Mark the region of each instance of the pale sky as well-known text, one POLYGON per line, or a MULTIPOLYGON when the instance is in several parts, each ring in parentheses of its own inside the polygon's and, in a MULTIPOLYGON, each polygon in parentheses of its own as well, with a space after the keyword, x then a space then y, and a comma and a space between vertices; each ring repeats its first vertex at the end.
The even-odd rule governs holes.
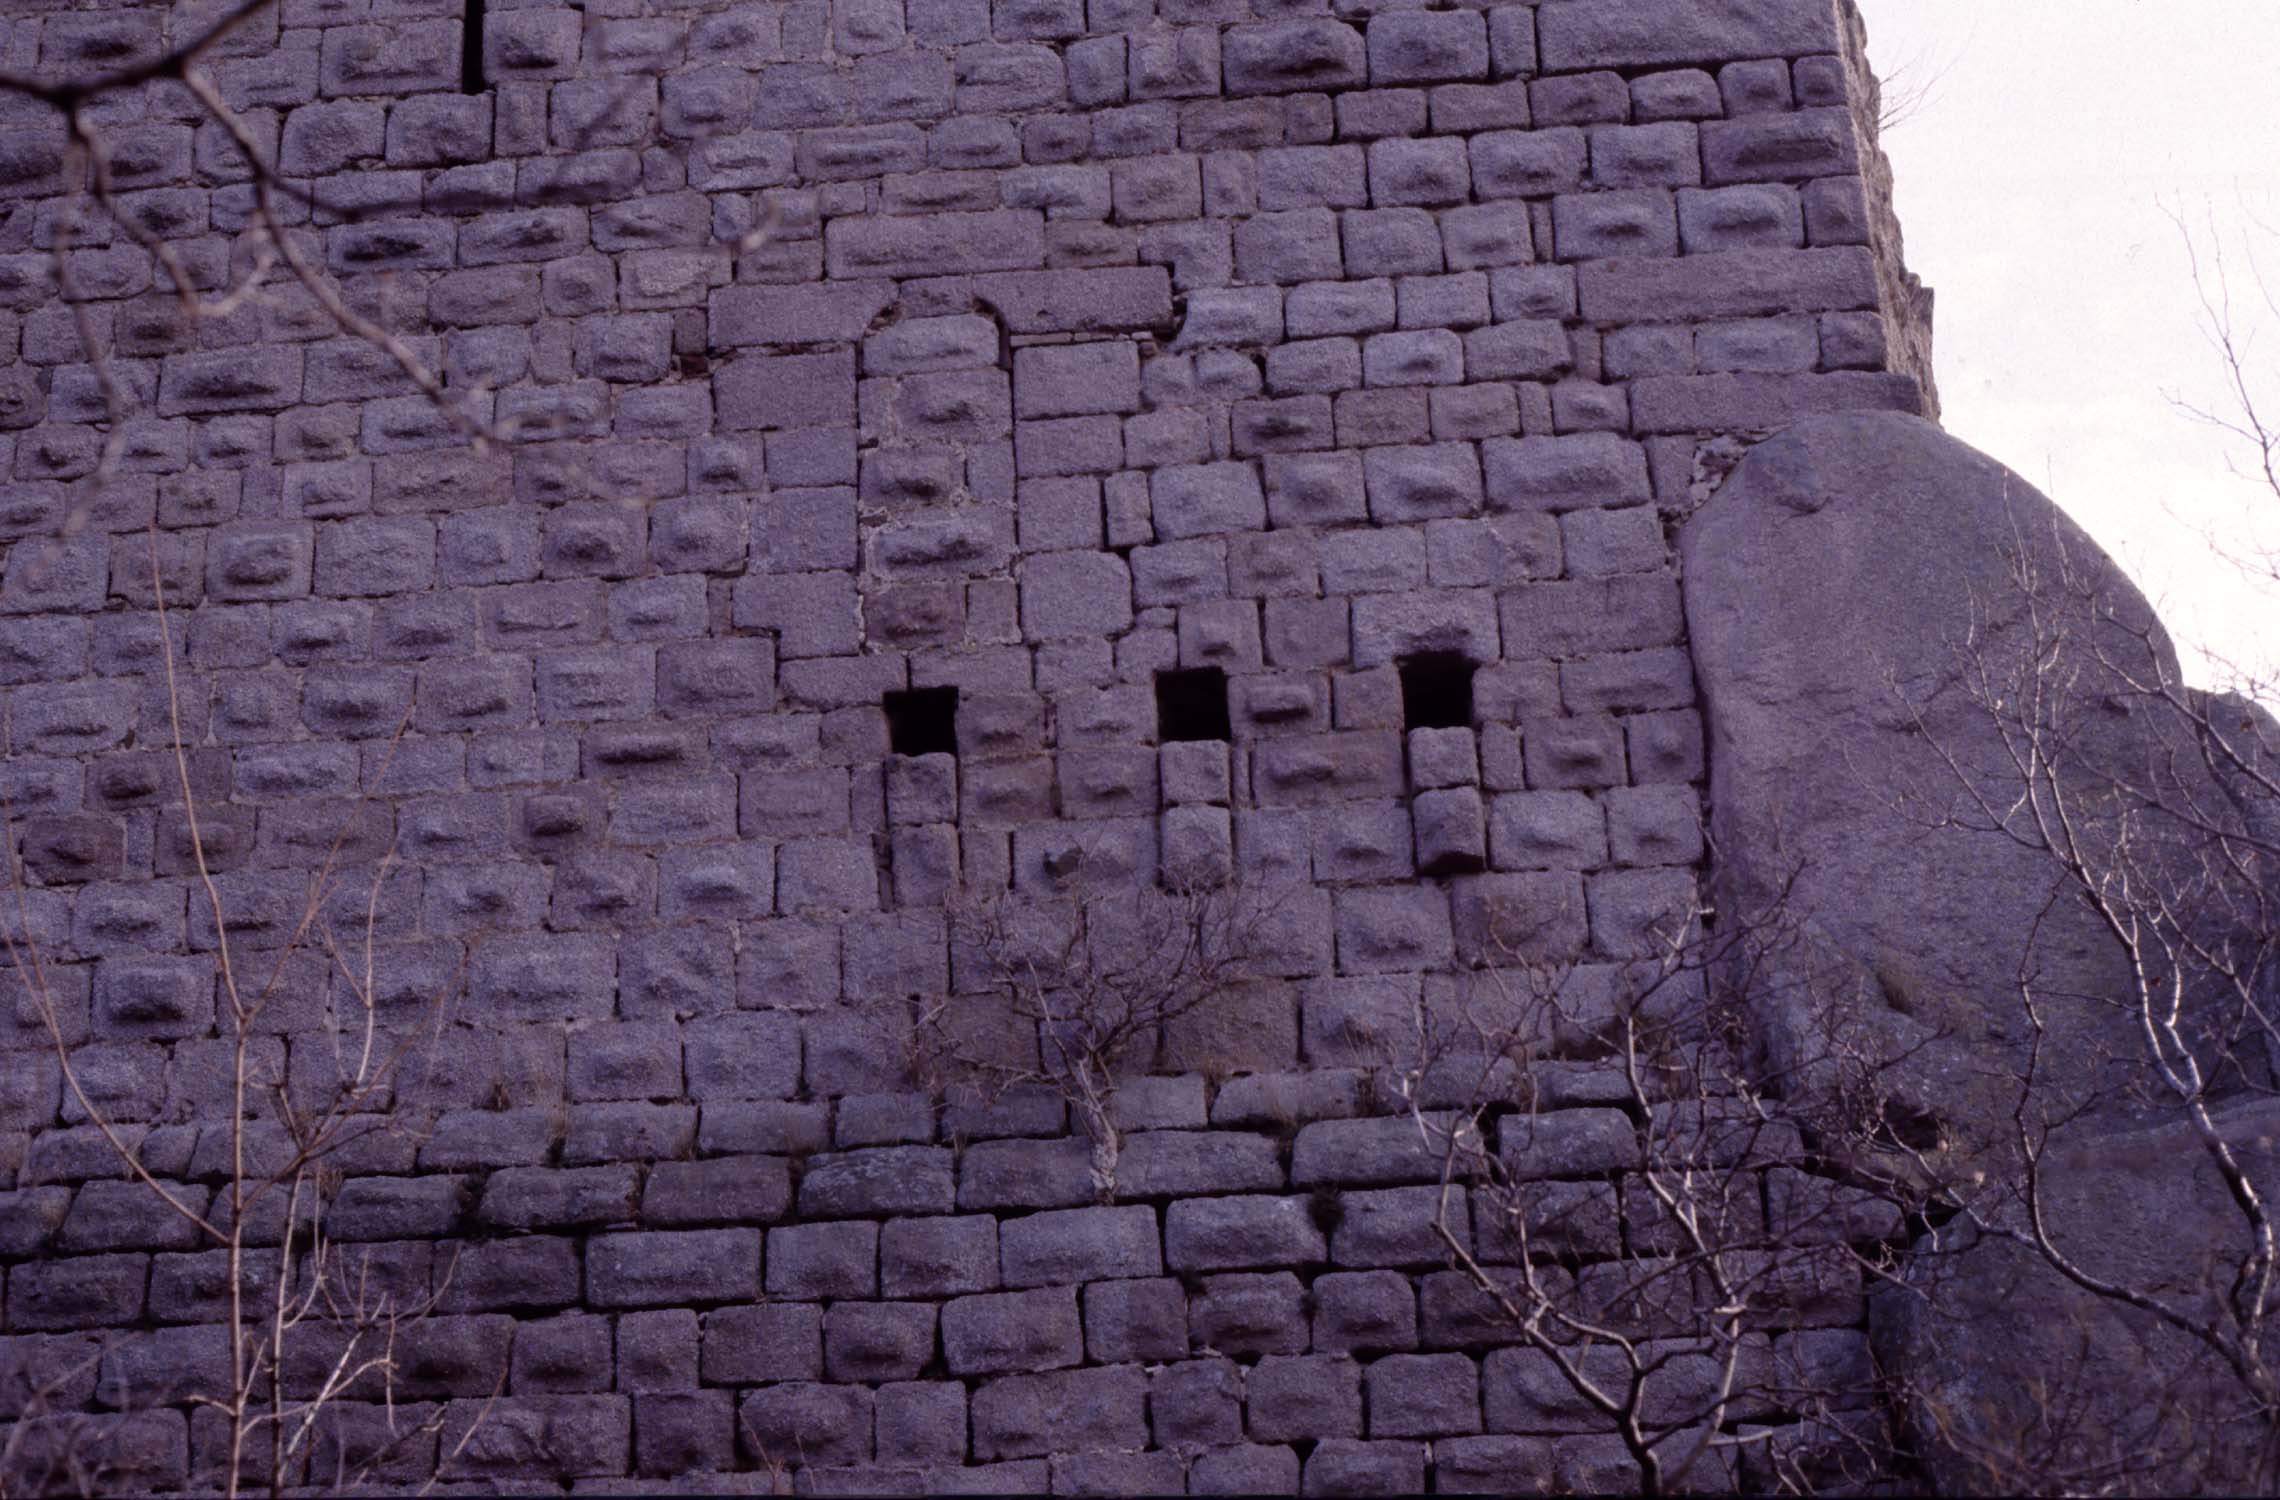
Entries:
POLYGON ((1946 427, 2044 488, 2132 570, 2184 644, 2207 640, 2222 654, 2280 663, 2280 593, 2252 590, 2210 555, 2202 531, 2239 539, 2260 522, 2265 546, 2280 539, 2280 496, 2227 473, 2254 451, 2182 413, 2175 403, 2224 404, 2224 368, 2203 335, 2186 243, 2163 208, 2181 212, 2200 238, 2204 270, 2221 238, 2240 332, 2249 335, 2268 420, 2280 424, 2280 316, 2258 291, 2248 257, 2257 252, 2274 295, 2280 295, 2280 5, 2271 0, 1862 0, 1873 57, 1893 96, 1925 90, 1921 104, 1887 136, 1910 267, 1936 290, 1935 353, 1946 427))

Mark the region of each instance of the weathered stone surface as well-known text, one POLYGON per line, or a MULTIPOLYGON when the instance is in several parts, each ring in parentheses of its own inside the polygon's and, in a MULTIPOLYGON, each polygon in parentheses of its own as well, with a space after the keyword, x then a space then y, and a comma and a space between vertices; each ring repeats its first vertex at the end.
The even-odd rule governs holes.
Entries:
MULTIPOLYGON (((2030 969, 2051 996, 2126 996, 2131 981, 2120 947, 2046 854, 1990 826, 1978 807, 2008 807, 2027 790, 1990 714, 1973 699, 1974 672, 2009 682, 2030 654, 2056 650, 2070 671, 2177 681, 2175 659, 2142 599, 2072 523, 2015 475, 1913 417, 1863 414, 1810 419, 1754 450, 1684 533, 1687 612, 1711 733, 1713 838, 1722 853, 1719 878, 1743 903, 1758 902, 1794 869, 1789 909, 1817 935, 1789 982, 1801 988, 1764 1017, 1800 1061, 1811 1048, 1808 987, 1847 986, 1845 1024, 1885 1046, 1920 1051, 1900 1075, 1913 1085, 1911 1106, 1953 1122, 1983 1150, 2008 1113, 1982 1075, 2020 1070, 2031 1027, 2012 979, 2030 969), (2013 568, 2055 590, 2061 576, 2075 581, 2031 616, 2013 568), (1748 609, 1732 591, 1760 591, 1748 609)), ((2094 1002, 2054 1000, 2044 1007, 2044 1080, 2062 1098, 2122 1105, 2137 1043, 2130 1022, 2094 1002)), ((2052 790, 2083 801, 2085 855, 2098 861, 2116 804, 2094 790, 2107 769, 2138 761, 2182 726, 2150 708, 2094 728, 2024 724, 2021 731, 2068 736, 2052 790)))
MULTIPOLYGON (((2224 1436, 2250 1399, 2235 1375, 2183 1331, 2084 1289, 2020 1243, 1975 1234, 1961 1219, 1918 1239, 1905 1282, 1872 1296, 1871 1330, 1878 1357, 1907 1381, 1906 1413, 1941 1484, 1967 1487, 1989 1479, 1984 1441, 2038 1419, 2045 1402, 2027 1382, 2037 1378, 2089 1416, 2060 1462, 2070 1467, 2143 1460, 2178 1494, 2239 1488, 2264 1470, 2254 1448, 2224 1436), (2170 1395, 2150 1406, 2134 1398, 2133 1383, 2154 1369, 2170 1395)), ((2250 1229, 2192 1126, 2180 1121, 2142 1128, 2075 1134, 2043 1162, 2045 1223, 2053 1245, 2087 1275, 2179 1308, 2210 1306, 2251 1251, 2250 1229)), ((2280 1116, 2268 1101, 2246 1101, 2216 1112, 2215 1127, 2261 1193, 2280 1185, 2280 1160, 2272 1146, 2280 1116)))
MULTIPOLYGON (((1587 1432, 1476 1435, 1467 1368, 1514 1336, 1443 1272, 1438 1161, 1396 1098, 1410 1033, 1510 960, 1579 966, 1551 1051, 1603 1047, 1619 970, 1700 893, 1703 727, 1668 531, 1759 434, 1812 412, 1914 400, 1927 312, 1901 266, 1855 33, 1834 0, 1509 0, 1453 7, 1360 0, 707 0, 698 4, 288 0, 235 17, 207 72, 285 183, 277 212, 386 349, 274 274, 254 299, 227 298, 257 206, 235 143, 171 83, 85 97, 118 197, 66 236, 68 142, 35 99, 0 134, 0 774, 25 876, 10 941, 35 950, 83 1091, 66 1088, 17 964, 0 968, 0 1420, 40 1375, 77 1363, 12 1455, 107 1442, 75 1487, 152 1494, 226 1488, 212 1387, 224 1258, 121 1169, 91 1110, 209 1215, 230 1159, 231 1021, 216 969, 274 989, 250 1037, 255 1158, 284 1150, 275 1095, 315 1108, 354 1057, 367 1002, 382 1052, 412 1049, 321 1169, 333 1253, 402 1306, 439 1305, 308 1440, 305 1488, 381 1452, 383 1489, 1338 1492, 1627 1483, 1624 1457, 1587 1432), (1122 1155, 1096 1178, 1070 1005, 1150 999, 1191 918, 1218 925, 1201 1004, 1139 1026, 1101 1097, 1122 1155), (993 977, 972 929, 1003 919, 1020 951, 993 977), (155 244, 216 307, 185 319, 155 244), (1077 899, 1095 901, 1091 952, 1059 944, 1077 899)), ((1517 1225, 1603 1286, 1669 1236, 1636 1184, 1639 1138, 1610 1073, 1547 1060, 1536 1136, 1500 1105, 1492 1143, 1531 1207, 1510 1223, 1449 1196, 1458 1240, 1508 1258, 1517 1225)), ((22 4, 0 66, 48 78, 138 66, 193 38, 231 2, 22 4)), ((1767 1199, 1828 1251, 1892 1238, 1784 1141, 1767 1199)), ((1778 1302, 1802 1333, 1858 1332, 1861 1282, 1815 1268, 1778 1302)), ((289 1367, 320 1368, 332 1334, 302 1327, 289 1367)), ((1467 1102, 1440 1067, 1418 1081, 1433 1110, 1467 1102)))
POLYGON ((1614 9, 1586 0, 1557 0, 1543 7, 1538 23, 1540 53, 1545 68, 1561 71, 1655 64, 1722 62, 1734 59, 1832 52, 1838 50, 1837 19, 1833 9, 1817 0, 1655 0, 1614 9))
POLYGON ((1030 1215, 1001 1225, 999 1240, 1001 1271, 1008 1286, 1022 1287, 1156 1276, 1162 1269, 1155 1212, 1143 1207, 1078 1209, 1030 1215))
MULTIPOLYGON (((2141 597, 2075 526, 2014 474, 1904 415, 1812 418, 1754 450, 1687 529, 1687 609, 1711 732, 1713 832, 1727 901, 1748 903, 1789 878, 1789 909, 1807 937, 1752 998, 1757 1027, 1810 1080, 1833 1043, 1868 1061, 1902 1113, 1933 1123, 1977 1210, 1998 1226, 2023 1228, 2014 1116, 2022 1089, 2037 1117, 2058 1119, 2040 1175, 2053 1242, 2098 1275, 2155 1295, 2184 1296, 2178 1276, 2237 1252, 2238 1220, 2144 1054, 2129 958, 2037 833, 2033 815, 2064 808, 2069 846, 2096 880, 2126 857, 2139 888, 2159 888, 2208 837, 2202 817, 2237 821, 2257 812, 2205 777, 2173 653, 2141 597), (2015 752, 2031 739, 2047 757, 2027 780, 2015 752), (1747 580, 1762 592, 1747 611, 1727 591, 1747 580), (2187 829, 2162 803, 2202 808, 2187 829), (2039 699, 2029 684, 2059 682, 2063 697, 2039 699)), ((1952 1434, 1918 1407, 1928 1457, 1947 1484, 1983 1483, 1974 1448, 2027 1418, 2019 1393, 2055 1369, 2091 1416, 2084 1441, 2101 1452, 2164 1453, 2170 1474, 2240 1474, 2241 1455, 2220 1443, 2185 1452, 2179 1436, 2126 1395, 2144 1358, 2184 1379, 2187 1407, 2211 1399, 2194 1355, 2000 1238, 1973 1245, 1967 1217, 1927 1236, 1907 1274, 1933 1302, 1880 1298, 1877 1331, 1903 1377, 1942 1413, 1975 1412, 1952 1434), (1951 1315, 1973 1328, 1968 1355, 1952 1337, 1951 1315)), ((2204 1035, 2206 994, 2190 971, 2180 974, 2183 1036, 2204 1035)), ((2262 1138, 2261 1107, 2243 1102, 2217 1115, 2244 1142, 2262 1138)), ((2211 1090, 2237 1089, 2268 1065, 2259 1057, 2211 1090)))
POLYGON ((1177 1271, 1203 1271, 1324 1259, 1326 1244, 1304 1198, 1243 1197, 1182 1200, 1167 1209, 1165 1229, 1166 1263, 1177 1271))

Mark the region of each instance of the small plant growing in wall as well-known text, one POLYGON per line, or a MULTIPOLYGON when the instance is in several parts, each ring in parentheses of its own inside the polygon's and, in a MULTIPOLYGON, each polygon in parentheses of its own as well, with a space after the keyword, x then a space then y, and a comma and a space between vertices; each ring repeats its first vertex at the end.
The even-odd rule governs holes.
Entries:
MULTIPOLYGON (((1897 1454, 1890 1411, 1863 1333, 1860 1283, 1889 1274, 1917 1198, 1843 1167, 1874 1122, 1804 1107, 1757 1053, 1732 994, 1755 983, 1752 965, 1795 939, 1779 908, 1724 920, 1700 904, 1667 912, 1636 956, 1616 963, 1545 958, 1524 938, 1498 947, 1446 1004, 1419 1010, 1407 1057, 1392 1060, 1395 1086, 1443 1171, 1436 1230, 1451 1263, 1470 1282, 1484 1322, 1515 1343, 1490 1357, 1490 1385, 1522 1392, 1540 1418, 1593 1439, 1571 1446, 1559 1487, 1664 1494, 1734 1487, 1808 1494, 1890 1473, 1897 1454)), ((1868 1053, 1820 1061, 1874 1074, 1868 1053)), ((1525 913, 1502 913, 1492 929, 1525 933, 1525 913)), ((1855 1094, 1877 1098, 1873 1075, 1855 1094)))
POLYGON ((1090 890, 1041 902, 1000 897, 966 899, 953 907, 954 994, 928 1004, 915 1019, 916 1048, 937 1083, 966 1083, 992 1098, 1016 1086, 1041 1086, 1063 1099, 1087 1142, 1092 1187, 1103 1204, 1115 1198, 1122 1138, 1113 1107, 1122 1079, 1153 1069, 1173 1027, 1241 976, 1258 918, 1256 903, 1227 888, 1177 887, 1104 895, 1090 890))
MULTIPOLYGON (((190 901, 213 931, 215 1035, 178 1041, 171 1069, 198 1077, 175 1107, 188 1117, 156 1128, 104 1083, 104 1048, 89 1040, 86 996, 64 984, 45 947, 47 900, 21 854, 21 830, 9 823, 3 979, 54 1058, 52 1078, 92 1149, 115 1169, 82 1183, 63 1234, 81 1217, 119 1243, 203 1250, 220 1262, 202 1288, 212 1323, 114 1334, 90 1358, 102 1403, 124 1413, 107 1419, 73 1415, 54 1394, 86 1371, 36 1371, 0 1452, 0 1495, 113 1492, 139 1475, 137 1449, 168 1446, 158 1406, 189 1406, 194 1484, 231 1496, 313 1483, 342 1489, 382 1476, 410 1455, 423 1466, 448 1408, 402 1409, 393 1400, 404 1340, 448 1289, 449 1267, 411 1287, 395 1287, 387 1264, 336 1239, 346 1168, 361 1158, 416 1150, 421 1135, 399 1091, 445 1017, 449 991, 403 999, 375 974, 374 941, 389 862, 355 878, 339 868, 341 851, 364 804, 354 804, 275 948, 239 941, 248 921, 217 880, 183 737, 180 693, 169 648, 164 673, 182 846, 190 869, 190 901)), ((115 1025, 195 1023, 194 1005, 177 1017, 156 992, 110 1005, 115 1025)), ((162 583, 153 577, 160 639, 172 643, 162 583)), ((474 1436, 480 1417, 444 1456, 446 1463, 474 1436)))

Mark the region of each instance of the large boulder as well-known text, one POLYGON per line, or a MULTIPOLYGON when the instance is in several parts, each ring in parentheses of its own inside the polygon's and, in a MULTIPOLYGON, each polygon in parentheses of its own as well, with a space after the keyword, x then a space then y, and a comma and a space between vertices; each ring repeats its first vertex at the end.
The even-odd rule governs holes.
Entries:
POLYGON ((1708 717, 1716 887, 1730 920, 1777 913, 1795 932, 1776 968, 1790 992, 1764 1016, 1767 1045, 1802 1078, 1866 1047, 1883 1047, 1896 1099, 1943 1120, 1951 1143, 1984 1149, 1987 1119, 2004 1119, 2028 1067, 2054 1113, 2130 1114, 2173 1104, 2148 1078, 2135 958, 2117 938, 2110 875, 2142 879, 2202 857, 2201 826, 2221 801, 2172 647, 2145 599, 2074 524, 2022 479, 1918 417, 1857 412, 1808 420, 1756 446, 1684 529, 1686 612, 1708 717))
MULTIPOLYGON (((1959 1215, 1919 1238, 1898 1275, 1871 1289, 1872 1345, 1934 1489, 1946 1493, 2272 1494, 2280 1483, 2280 1427, 2258 1383, 2280 1371, 2274 1352, 2250 1349, 2244 1366, 2230 1363, 2250 1329, 2243 1307, 2261 1300, 2263 1320, 2276 1315, 2270 1293, 2235 1279, 2258 1253, 2253 1228, 2190 1121, 2072 1133, 2053 1143, 2040 1164, 2044 1231, 2069 1268, 2108 1291, 2069 1278, 2034 1242, 1987 1231, 1972 1214, 1959 1215)), ((2280 1185, 2280 1101, 2242 1098, 2215 1108, 2207 1121, 2268 1205, 2280 1185)))
MULTIPOLYGON (((2214 1109, 2266 1156, 2271 1118, 2243 1102, 2269 1090, 2275 912, 2270 720, 2251 705, 2186 691, 2169 640, 2144 599, 2084 534, 2025 481, 1915 416, 1860 412, 1811 419, 1756 445, 1687 524, 1682 539, 1687 616, 1709 727, 1714 890, 1725 936, 1739 938, 1741 998, 1773 1075, 1836 1158, 1923 1195, 1935 1221, 1878 1314, 1880 1340, 1910 1398, 1919 1450, 1943 1487, 2015 1486, 1994 1464, 2062 1406, 2089 1448, 2047 1444, 2051 1475, 2207 1429, 2132 1420, 2149 1389, 2209 1351, 2153 1313, 2064 1276, 2033 1238, 2030 1180, 2040 1189, 2051 1248, 2200 1315, 2251 1245, 2243 1212, 2190 1110, 2214 1109), (2156 1267, 2142 1253, 2165 1228, 2176 1256, 2156 1267)), ((2221 1373, 2199 1385, 2203 1417, 2231 1388, 2221 1373)), ((2171 1457, 2168 1479, 2201 1472, 2171 1457)))

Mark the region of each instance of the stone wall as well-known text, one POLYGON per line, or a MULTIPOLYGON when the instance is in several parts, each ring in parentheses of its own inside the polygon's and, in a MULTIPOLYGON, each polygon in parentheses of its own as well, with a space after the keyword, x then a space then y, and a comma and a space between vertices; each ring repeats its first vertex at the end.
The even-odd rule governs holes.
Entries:
MULTIPOLYGON (((1813 411, 1929 406, 1921 300, 1901 268, 1855 21, 1843 0, 1548 0, 1440 10, 1219 0, 592 1, 278 0, 219 48, 210 71, 289 180, 300 243, 503 441, 479 445, 290 283, 193 323, 125 232, 81 223, 67 269, 131 411, 119 473, 89 491, 107 428, 99 381, 54 284, 62 138, 46 104, 0 105, 0 536, 7 794, 27 888, 12 930, 41 966, 86 1091, 157 1175, 204 1203, 227 1163, 218 924, 239 969, 280 976, 249 1053, 258 1075, 321 1092, 365 962, 396 1025, 441 1002, 445 1033, 397 1081, 398 1131, 352 1147, 328 1223, 409 1300, 442 1289, 401 1350, 397 1421, 449 1409, 388 1474, 449 1477, 530 1486, 955 1487, 1102 1489, 1621 1487, 1620 1455, 1449 1267, 1431 1226, 1438 1168, 1374 1075, 1416 1005, 1503 950, 1493 913, 1517 910, 1549 958, 1601 975, 1695 897, 1703 742, 1667 530, 1746 438, 1813 411), (987 980, 952 962, 957 910, 1230 879, 1276 910, 1272 950, 1163 1039, 1116 1105, 1129 1131, 1117 1203, 1098 1205, 1058 1096, 939 1099, 882 1038, 924 998, 987 980), (205 899, 170 749, 176 713, 223 924, 205 899), (340 953, 298 929, 314 892, 340 953), (172 609, 174 709, 153 604, 172 609)), ((215 1471, 221 1425, 190 1400, 221 1378, 220 1255, 125 1174, 71 1093, 18 971, 0 1025, 0 1417, 49 1375, 123 1488, 166 1489, 215 1471)), ((252 192, 221 130, 168 83, 104 102, 121 204, 211 290, 243 253, 252 192)), ((1540 1167, 1577 1183, 1564 1229, 1581 1275, 1647 1242, 1620 1210, 1629 1129, 1604 1067, 1546 1064, 1578 1149, 1540 1167)), ((19 5, 0 31, 9 67, 66 75, 154 53, 219 10, 218 6, 19 5)), ((1859 1288, 1832 1287, 1792 1309, 1782 1338, 1820 1359, 1858 1352, 1859 1288)), ((343 1406, 317 1458, 372 1441, 387 1408, 343 1406)))

